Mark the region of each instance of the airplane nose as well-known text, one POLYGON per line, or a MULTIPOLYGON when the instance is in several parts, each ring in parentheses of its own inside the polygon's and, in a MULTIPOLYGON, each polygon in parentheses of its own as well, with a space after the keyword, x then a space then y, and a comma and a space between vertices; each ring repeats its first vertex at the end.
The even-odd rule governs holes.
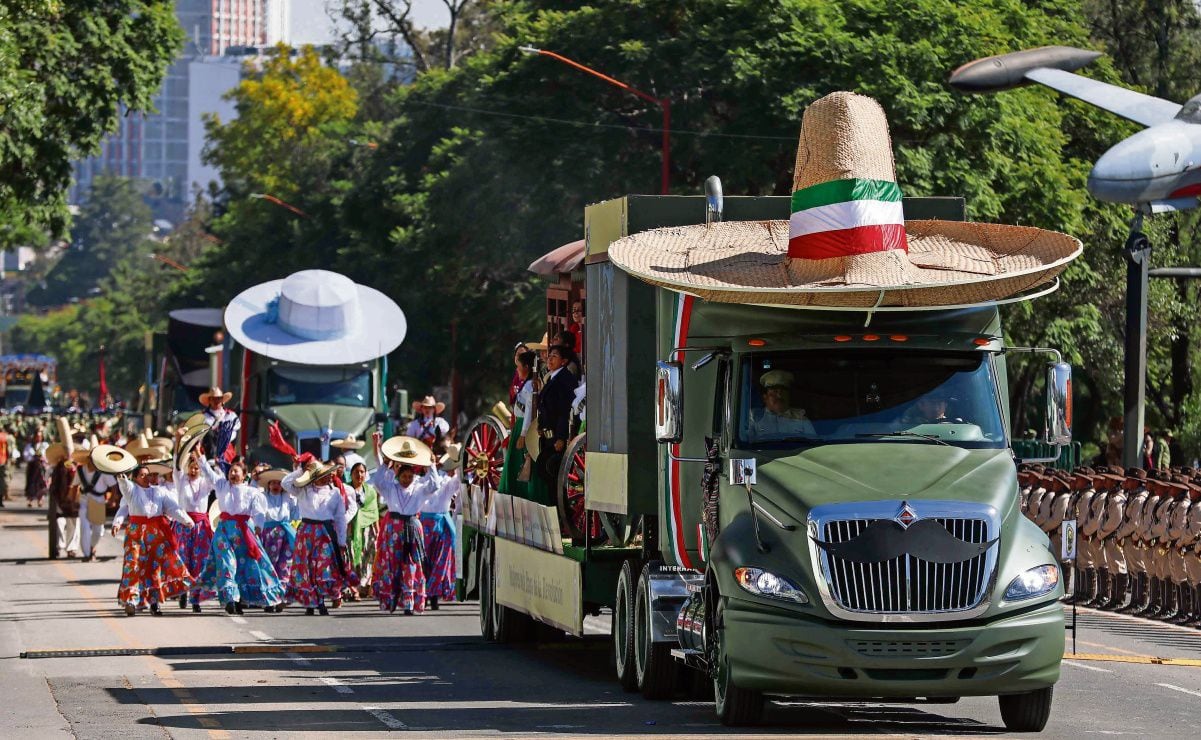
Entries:
MULTIPOLYGON (((1097 160, 1087 180, 1087 190, 1101 201, 1133 204, 1166 198, 1175 188, 1180 174, 1196 166, 1191 137, 1192 130, 1184 131, 1173 123, 1154 127, 1138 133, 1112 147, 1097 160)), ((1196 133, 1201 134, 1201 126, 1196 133)))

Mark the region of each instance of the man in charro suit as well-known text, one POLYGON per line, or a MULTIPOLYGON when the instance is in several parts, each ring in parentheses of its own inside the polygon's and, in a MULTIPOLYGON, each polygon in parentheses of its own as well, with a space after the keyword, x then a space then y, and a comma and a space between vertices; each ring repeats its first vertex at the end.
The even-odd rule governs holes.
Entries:
POLYGON ((568 349, 556 344, 548 350, 547 362, 548 374, 538 395, 537 407, 539 430, 542 437, 540 445, 541 451, 537 459, 539 473, 552 491, 557 487, 560 464, 569 439, 571 410, 579 380, 566 366, 570 355, 568 349))

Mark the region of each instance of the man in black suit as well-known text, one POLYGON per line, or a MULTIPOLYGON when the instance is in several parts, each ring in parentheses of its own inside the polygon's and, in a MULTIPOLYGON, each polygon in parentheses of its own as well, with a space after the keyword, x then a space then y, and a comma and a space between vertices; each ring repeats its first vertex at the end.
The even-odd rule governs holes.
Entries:
POLYGON ((570 415, 578 380, 566 366, 571 354, 570 350, 560 345, 554 345, 549 350, 547 360, 548 375, 538 396, 537 402, 538 416, 541 439, 541 451, 537 460, 539 473, 552 491, 556 488, 560 464, 569 438, 570 415))

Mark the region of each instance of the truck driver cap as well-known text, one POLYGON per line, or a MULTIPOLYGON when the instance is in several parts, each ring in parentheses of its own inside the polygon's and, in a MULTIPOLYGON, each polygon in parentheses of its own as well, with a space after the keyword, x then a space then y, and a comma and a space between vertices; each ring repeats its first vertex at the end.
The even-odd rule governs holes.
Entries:
POLYGON ((812 103, 804 112, 793 179, 790 220, 734 221, 647 230, 619 239, 609 246, 610 259, 626 272, 648 283, 718 302, 850 308, 959 306, 1027 296, 1050 284, 1083 249, 1080 241, 1068 235, 1033 227, 996 224, 905 219, 885 111, 874 99, 849 92, 835 92, 812 103))
POLYGON ((794 379, 793 373, 783 370, 772 370, 763 374, 760 378, 760 384, 764 391, 772 388, 783 388, 788 389, 792 386, 794 379))

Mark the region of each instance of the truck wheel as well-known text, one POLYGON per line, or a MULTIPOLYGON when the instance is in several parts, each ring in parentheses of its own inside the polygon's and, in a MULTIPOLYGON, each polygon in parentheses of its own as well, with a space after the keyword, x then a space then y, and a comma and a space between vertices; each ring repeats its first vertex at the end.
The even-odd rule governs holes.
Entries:
POLYGON ((1052 704, 1053 686, 1024 693, 999 696, 999 705, 1003 722, 1007 729, 1014 732, 1039 732, 1043 730, 1049 718, 1052 704))
POLYGON ((635 600, 635 589, 634 560, 625 560, 618 579, 613 610, 611 633, 612 633, 615 665, 617 677, 624 691, 629 692, 637 691, 639 687, 634 658, 634 629, 633 608, 635 600))
POLYGON ((494 602, 493 610, 494 618, 494 628, 497 641, 504 644, 512 644, 528 642, 533 634, 536 623, 527 615, 505 606, 498 602, 494 602))
POLYGON ((652 638, 649 581, 650 571, 659 564, 652 562, 645 566, 639 579, 635 599, 633 639, 636 675, 638 687, 646 699, 657 700, 670 698, 674 692, 675 680, 675 665, 670 653, 671 643, 655 643, 652 638))
POLYGON ((491 543, 485 540, 480 550, 479 559, 479 613, 481 636, 487 641, 491 642, 496 640, 496 634, 494 628, 494 613, 495 605, 494 594, 495 584, 493 578, 493 573, 491 551, 491 543))
POLYGON ((729 658, 725 647, 724 626, 720 626, 720 613, 715 621, 719 626, 714 632, 715 647, 714 654, 713 678, 714 696, 717 715, 724 726, 743 726, 756 724, 761 718, 765 704, 765 696, 760 692, 741 688, 735 685, 730 674, 729 658))

